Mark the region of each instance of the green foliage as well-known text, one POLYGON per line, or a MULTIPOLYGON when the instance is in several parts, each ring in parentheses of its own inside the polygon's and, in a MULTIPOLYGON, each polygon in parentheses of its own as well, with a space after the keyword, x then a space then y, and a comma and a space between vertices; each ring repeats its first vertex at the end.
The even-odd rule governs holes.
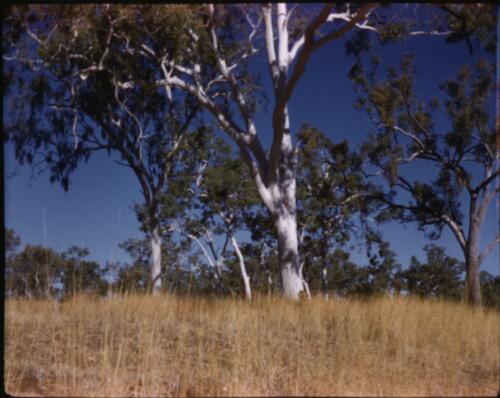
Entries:
POLYGON ((89 255, 89 250, 73 246, 61 255, 63 260, 62 273, 60 283, 63 285, 62 296, 65 300, 73 295, 82 293, 100 295, 104 295, 107 290, 107 282, 103 279, 104 273, 97 262, 83 260, 89 255))
MULTIPOLYGON (((426 298, 439 298, 459 300, 462 296, 464 264, 452 257, 447 256, 444 248, 434 245, 425 245, 426 260, 423 264, 413 257, 408 268, 402 271, 394 253, 378 233, 371 231, 366 235, 369 264, 361 267, 350 260, 350 253, 338 248, 329 251, 325 257, 311 255, 303 272, 312 292, 324 291, 323 273, 325 261, 328 265, 326 277, 330 295, 341 297, 355 296, 364 297, 381 294, 406 292, 426 298)), ((116 293, 146 293, 150 291, 149 258, 151 249, 147 240, 130 239, 118 245, 131 256, 131 264, 108 264, 102 268, 96 262, 85 260, 89 253, 87 249, 74 246, 59 254, 48 248, 27 245, 19 254, 12 253, 6 264, 6 297, 56 298, 65 299, 80 293, 103 296, 112 291, 116 293)), ((189 254, 188 247, 169 239, 164 239, 162 247, 162 271, 164 278, 163 290, 182 295, 241 295, 243 286, 235 255, 228 255, 220 277, 223 290, 218 284, 211 269, 194 253, 189 254)), ((279 292, 280 273, 276 251, 266 249, 266 243, 259 246, 259 242, 242 243, 247 270, 252 282, 252 291, 267 294, 279 292)), ((500 278, 483 271, 480 275, 482 294, 485 305, 498 308, 500 304, 500 278)), ((11 229, 9 235, 18 238, 11 229)))
POLYGON ((303 125, 298 133, 299 161, 297 176, 297 197, 298 221, 303 241, 301 246, 304 263, 304 272, 311 281, 313 287, 316 288, 315 275, 320 276, 324 270, 328 274, 333 265, 331 252, 345 245, 354 237, 358 238, 365 233, 367 217, 375 210, 376 203, 370 199, 376 187, 365 179, 361 168, 362 160, 359 154, 350 150, 346 140, 335 144, 327 136, 311 126, 303 125))
POLYGON ((338 248, 328 253, 326 259, 316 257, 309 261, 308 265, 304 270, 304 277, 308 280, 309 287, 312 292, 321 292, 340 297, 344 297, 364 294, 368 285, 367 270, 360 267, 351 261, 349 253, 338 248), (324 292, 324 260, 328 263, 326 276, 328 287, 328 291, 324 292))
POLYGON ((468 46, 470 52, 479 47, 483 47, 487 52, 494 53, 496 50, 496 42, 497 38, 495 32, 497 22, 496 18, 498 11, 498 5, 493 3, 489 4, 483 4, 479 3, 472 6, 453 4, 440 5, 446 11, 449 25, 453 32, 447 37, 447 41, 451 43, 465 41, 468 46))
POLYGON ((494 307, 497 309, 500 309, 500 276, 494 276, 483 270, 480 274, 480 279, 482 300, 484 305, 494 307))
POLYGON ((198 109, 192 97, 174 90, 171 96, 156 84, 163 72, 157 57, 167 54, 180 58, 187 45, 186 25, 197 31, 197 7, 178 5, 93 5, 40 5, 11 7, 5 19, 6 56, 11 60, 5 64, 4 74, 11 85, 8 98, 9 114, 6 125, 6 139, 14 143, 17 159, 32 166, 37 171, 50 170, 50 182, 59 182, 65 190, 69 187, 71 174, 82 161, 87 161, 95 151, 106 151, 119 156, 117 162, 132 169, 139 181, 147 209, 146 214, 138 214, 144 221, 143 229, 150 230, 156 222, 152 219, 158 215, 157 194, 164 186, 177 158, 177 150, 186 152, 186 144, 192 137, 184 140, 183 136, 206 131, 196 120, 198 109))
POLYGON ((367 253, 369 261, 369 265, 367 267, 368 279, 369 283, 365 287, 365 291, 369 293, 378 295, 388 293, 392 290, 397 288, 397 282, 396 284, 397 275, 400 270, 400 265, 395 254, 390 248, 389 243, 383 240, 379 233, 368 233, 366 238, 367 242, 367 253), (377 246, 378 250, 374 253, 373 250, 373 246, 377 246))
MULTIPOLYGON (((376 72, 366 72, 359 66, 351 77, 358 87, 361 100, 357 103, 375 122, 376 130, 362 146, 362 154, 372 165, 381 170, 392 192, 380 193, 378 198, 394 210, 392 216, 378 219, 398 218, 406 222, 413 221, 433 239, 438 238, 445 224, 444 214, 459 225, 463 225, 463 215, 461 193, 465 189, 470 193, 482 182, 477 177, 481 169, 495 173, 493 152, 495 135, 492 116, 488 112, 488 104, 492 97, 494 82, 493 64, 481 58, 471 67, 462 67, 455 76, 439 86, 447 98, 441 102, 434 98, 428 103, 416 97, 415 72, 411 66, 411 56, 407 56, 401 61, 399 71, 392 69, 388 71, 386 81, 375 82, 376 72), (402 166, 409 162, 431 162, 436 166, 437 174, 434 179, 426 182, 407 179, 402 166), (448 118, 450 131, 437 131, 433 122, 436 112, 443 112, 448 118), (395 200, 395 193, 405 191, 411 195, 407 203, 395 200)), ((489 188, 487 183, 476 192, 489 188)))
POLYGON ((55 297, 58 292, 58 288, 55 284, 61 280, 63 269, 63 259, 55 252, 51 249, 40 246, 27 245, 21 252, 10 259, 6 264, 6 292, 7 296, 25 296, 33 298, 50 298, 55 297))
MULTIPOLYGON (((116 292, 138 292, 147 293, 151 291, 151 279, 150 266, 151 248, 149 240, 129 239, 117 245, 129 255, 131 259, 131 263, 109 263, 105 269, 105 273, 112 281, 111 289, 116 292)), ((185 270, 180 261, 180 254, 185 248, 181 245, 175 242, 170 234, 165 234, 162 240, 161 253, 162 265, 161 263, 162 282, 162 290, 167 291, 175 291, 182 292, 184 288, 182 285, 186 280, 190 278, 189 272, 185 270)))
POLYGON ((409 268, 399 273, 400 282, 405 289, 411 294, 415 294, 424 297, 431 297, 453 299, 460 300, 463 289, 463 274, 465 270, 464 264, 453 258, 446 255, 443 247, 432 245, 428 245, 423 248, 426 254, 426 263, 420 263, 413 255, 409 268))

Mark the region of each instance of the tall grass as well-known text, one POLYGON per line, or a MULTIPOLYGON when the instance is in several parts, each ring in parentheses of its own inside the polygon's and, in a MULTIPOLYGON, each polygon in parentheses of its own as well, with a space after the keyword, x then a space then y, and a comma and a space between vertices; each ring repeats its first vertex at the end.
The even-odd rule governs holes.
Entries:
POLYGON ((295 303, 274 297, 258 297, 251 303, 230 299, 167 297, 129 296, 103 300, 81 296, 64 303, 43 301, 11 300, 6 301, 5 338, 5 381, 7 392, 14 395, 73 396, 266 396, 273 395, 454 396, 493 395, 497 393, 499 373, 499 339, 500 313, 473 309, 458 304, 403 298, 385 298, 366 301, 313 299, 311 303, 295 303))

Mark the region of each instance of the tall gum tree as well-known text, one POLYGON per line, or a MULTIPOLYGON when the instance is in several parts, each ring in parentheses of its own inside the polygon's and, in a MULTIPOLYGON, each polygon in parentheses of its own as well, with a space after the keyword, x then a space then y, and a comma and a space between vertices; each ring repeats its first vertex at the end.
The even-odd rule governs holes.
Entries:
MULTIPOLYGON (((296 212, 296 178, 297 152, 292 140, 288 104, 297 84, 304 72, 311 55, 322 46, 343 36, 356 27, 366 23, 369 13, 375 6, 370 4, 354 7, 340 6, 341 11, 335 12, 333 5, 324 5, 301 25, 291 21, 297 6, 289 8, 285 3, 275 5, 267 4, 260 7, 260 12, 254 13, 247 9, 209 5, 200 10, 205 29, 199 33, 187 28, 193 46, 202 46, 211 54, 217 75, 213 80, 203 79, 205 66, 194 56, 188 57, 181 62, 174 61, 165 53, 162 57, 163 78, 157 83, 169 87, 178 87, 195 96, 203 107, 214 116, 220 126, 235 142, 245 163, 249 167, 260 197, 272 216, 277 235, 279 259, 284 293, 287 297, 297 299, 306 288, 301 272, 296 212), (254 119, 255 103, 248 94, 246 85, 240 83, 240 73, 247 58, 259 51, 254 46, 254 40, 258 37, 262 37, 273 87, 274 103, 272 114, 272 142, 270 150, 266 153, 260 141, 254 119), (230 30, 235 28, 234 19, 247 20, 250 27, 247 37, 230 30), (320 34, 319 29, 327 28, 329 32, 320 34), (240 49, 234 49, 235 40, 240 49), (259 35, 262 24, 263 34, 259 35)), ((188 48, 187 53, 196 54, 200 51, 188 48)))
POLYGON ((81 161, 87 161, 95 151, 105 151, 119 157, 115 162, 131 169, 139 182, 146 211, 141 218, 142 226, 151 244, 151 285, 154 293, 159 292, 161 287, 161 266, 160 193, 168 187, 168 181, 187 135, 194 129, 198 108, 190 96, 154 85, 159 72, 156 64, 142 54, 152 50, 141 41, 145 46, 137 50, 132 49, 134 43, 145 35, 140 29, 153 28, 147 32, 159 42, 164 40, 163 51, 174 54, 178 44, 175 40, 175 25, 187 15, 183 7, 170 7, 168 12, 161 12, 148 6, 74 5, 39 5, 8 8, 3 26, 4 42, 3 50, 4 68, 4 80, 10 90, 4 97, 9 103, 8 109, 10 114, 5 125, 6 139, 14 142, 17 160, 33 165, 37 173, 49 168, 51 182, 58 181, 68 190, 70 175, 81 161), (165 26, 162 31, 154 30, 159 25, 165 26))
POLYGON ((352 76, 363 92, 358 105, 366 109, 373 122, 375 132, 362 147, 367 159, 377 174, 384 176, 388 184, 387 190, 378 194, 377 199, 387 205, 387 210, 395 211, 394 215, 404 222, 417 222, 420 228, 428 232, 431 239, 438 239, 443 228, 447 227, 454 235, 464 256, 466 268, 465 301, 478 307, 481 303, 479 272, 481 263, 500 241, 498 233, 480 251, 480 231, 491 203, 498 196, 499 156, 495 143, 496 135, 493 118, 488 109, 494 90, 494 69, 492 64, 483 59, 478 60, 473 66, 462 66, 455 77, 450 78, 440 86, 445 96, 440 100, 424 101, 417 97, 411 56, 405 56, 401 62, 399 72, 394 68, 389 69, 386 80, 375 81, 376 74, 373 70, 362 77, 359 73, 352 76), (409 176, 407 165, 432 165, 432 170, 416 179, 409 176), (448 118, 446 125, 440 126, 435 120, 435 113, 440 110, 448 118))
MULTIPOLYGON (((432 6, 428 19, 434 25, 438 22, 445 27, 446 43, 465 43, 472 61, 475 57, 475 64, 461 67, 455 78, 450 78, 440 86, 446 98, 440 105, 439 99, 422 100, 415 95, 414 72, 409 55, 403 57, 399 72, 394 68, 388 68, 386 80, 380 81, 376 71, 379 61, 373 56, 369 71, 365 73, 362 60, 364 52, 371 48, 366 39, 361 36, 350 49, 357 59, 350 76, 362 93, 357 105, 367 111, 376 132, 366 143, 365 152, 372 165, 379 169, 374 174, 383 175, 389 183, 389 189, 378 197, 403 221, 416 221, 419 227, 429 232, 429 238, 437 238, 444 227, 448 227, 455 237, 463 253, 466 266, 465 301, 477 306, 481 304, 479 268, 483 260, 500 241, 498 234, 480 251, 479 234, 489 205, 498 194, 499 154, 495 142, 495 126, 489 109, 494 92, 494 54, 498 50, 497 25, 498 5, 492 4, 442 4, 432 6), (403 170, 405 164, 432 163, 438 174, 431 182, 410 181, 403 170), (438 126, 435 115, 440 111, 448 119, 450 131, 438 126), (405 192, 409 200, 396 197, 397 192, 405 192)), ((385 29, 382 42, 404 39, 418 31, 409 32, 404 28, 399 30, 397 22, 395 29, 385 29)), ((442 34, 430 29, 429 34, 442 34)), ((391 217, 388 212, 382 218, 391 217)))

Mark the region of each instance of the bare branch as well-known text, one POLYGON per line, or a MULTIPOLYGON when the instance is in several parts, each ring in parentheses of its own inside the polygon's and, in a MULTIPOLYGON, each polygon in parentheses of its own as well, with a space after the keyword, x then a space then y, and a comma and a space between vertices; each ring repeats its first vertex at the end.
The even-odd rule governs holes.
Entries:
POLYGON ((442 214, 444 215, 441 215, 441 219, 447 224, 452 231, 456 238, 463 252, 466 253, 467 247, 466 239, 464 233, 463 228, 452 219, 446 214, 442 214))
POLYGON ((496 235, 498 236, 490 242, 483 251, 478 258, 478 264, 480 265, 483 261, 493 249, 496 245, 500 244, 500 235, 496 235))
POLYGON ((267 53, 268 65, 273 82, 275 90, 277 90, 279 82, 279 72, 274 41, 275 40, 272 19, 272 4, 270 3, 262 6, 262 11, 264 20, 265 30, 265 40, 267 53))
POLYGON ((488 176, 477 186, 472 190, 472 192, 477 194, 478 193, 482 190, 486 188, 493 180, 499 176, 500 176, 500 170, 495 171, 497 172, 492 173, 488 176))
POLYGON ((73 108, 73 115, 72 132, 74 139, 75 143, 74 147, 75 151, 77 148, 79 143, 77 131, 78 113, 76 108, 75 105, 76 98, 74 85, 71 85, 71 93, 73 108))
POLYGON ((132 112, 130 110, 120 99, 119 96, 119 87, 117 82, 115 78, 113 76, 113 83, 115 87, 114 93, 115 99, 121 108, 134 120, 138 127, 139 133, 137 141, 139 144, 139 155, 140 159, 142 159, 141 142, 143 138, 143 128, 141 123, 137 116, 132 112))

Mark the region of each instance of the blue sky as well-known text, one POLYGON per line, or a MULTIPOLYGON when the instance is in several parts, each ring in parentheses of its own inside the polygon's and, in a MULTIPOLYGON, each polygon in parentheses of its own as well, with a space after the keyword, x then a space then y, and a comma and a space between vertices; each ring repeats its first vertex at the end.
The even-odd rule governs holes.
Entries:
MULTIPOLYGON (((31 169, 19 165, 15 160, 12 146, 8 144, 4 146, 5 172, 5 220, 7 228, 13 228, 20 236, 23 244, 43 244, 62 252, 72 245, 87 246, 91 252, 89 258, 103 264, 107 261, 129 261, 128 256, 116 245, 129 238, 141 238, 142 234, 131 207, 134 202, 142 202, 139 185, 131 170, 114 163, 106 153, 95 153, 87 164, 82 163, 73 175, 69 191, 65 193, 59 185, 49 183, 47 172, 31 180, 31 169)), ((313 55, 290 103, 291 126, 294 133, 302 123, 308 122, 327 134, 335 141, 347 139, 352 148, 365 139, 369 126, 369 121, 365 115, 353 109, 355 97, 353 88, 346 75, 353 61, 344 57, 343 39, 323 47, 313 55)), ((402 53, 411 51, 415 52, 415 63, 418 75, 417 82, 417 92, 430 97, 438 94, 437 85, 456 72, 460 64, 472 61, 465 44, 446 44, 441 37, 416 37, 402 44, 394 45, 380 50, 381 66, 396 65, 402 53)), ((422 247, 430 242, 414 224, 403 225, 394 222, 380 227, 403 266, 408 265, 410 256, 415 255, 423 260, 422 247)), ((263 143, 267 148, 271 137, 270 113, 272 109, 272 100, 264 55, 260 52, 260 57, 252 67, 259 72, 270 101, 267 111, 259 110, 256 122, 263 143)), ((488 243, 496 233, 498 216, 494 205, 491 205, 481 235, 481 247, 488 243)), ((445 230, 441 239, 435 243, 445 246, 448 254, 461 259, 462 255, 456 241, 449 231, 445 230)), ((498 248, 490 254, 481 268, 493 274, 500 274, 498 248)), ((366 265, 364 254, 353 252, 352 260, 366 265)), ((429 172, 420 168, 411 171, 424 180, 429 172)))

